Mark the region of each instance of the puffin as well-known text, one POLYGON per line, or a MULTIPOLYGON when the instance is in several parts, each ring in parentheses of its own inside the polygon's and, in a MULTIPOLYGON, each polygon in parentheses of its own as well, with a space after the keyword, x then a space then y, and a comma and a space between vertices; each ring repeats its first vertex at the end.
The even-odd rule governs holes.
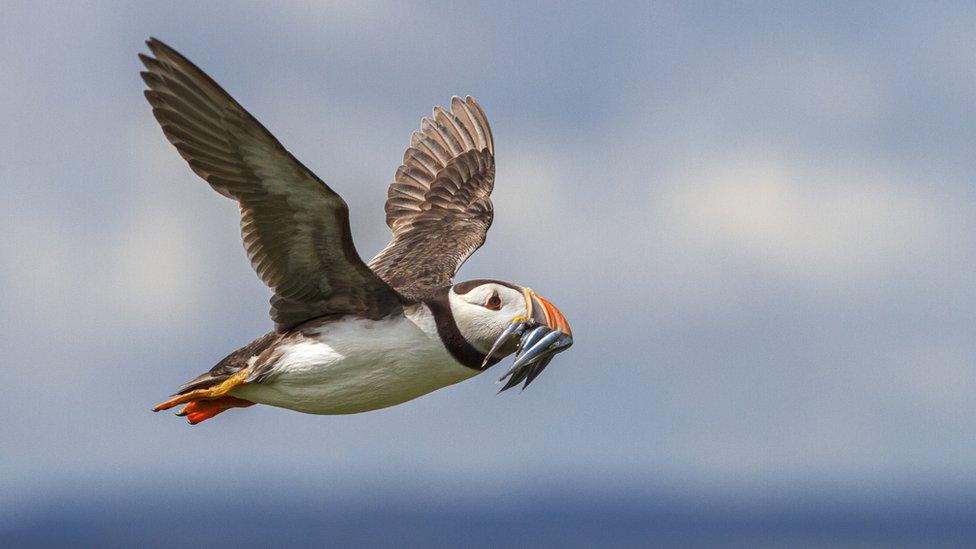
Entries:
POLYGON ((420 122, 389 187, 384 213, 393 238, 368 264, 358 255, 352 239, 348 207, 342 198, 293 155, 258 121, 209 76, 173 48, 152 37, 146 42, 151 54, 140 53, 145 95, 165 136, 197 175, 222 195, 239 203, 242 240, 252 267, 272 292, 270 313, 274 329, 228 355, 208 371, 182 385, 172 397, 152 408, 155 412, 183 405, 178 414, 194 425, 227 410, 260 404, 323 415, 360 413, 396 405, 475 376, 514 353, 516 360, 498 382, 507 381, 499 393, 524 382, 524 390, 559 352, 572 345, 572 331, 566 318, 550 301, 528 287, 500 280, 478 279, 454 283, 454 276, 466 259, 483 244, 493 219, 492 192, 495 174, 493 137, 485 113, 473 97, 452 97, 449 110, 439 106, 420 122))

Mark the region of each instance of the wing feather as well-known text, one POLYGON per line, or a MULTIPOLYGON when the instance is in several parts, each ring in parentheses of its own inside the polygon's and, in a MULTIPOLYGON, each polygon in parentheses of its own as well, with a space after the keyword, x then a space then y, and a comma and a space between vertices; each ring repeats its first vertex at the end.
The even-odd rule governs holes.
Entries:
POLYGON ((387 222, 393 233, 392 242, 370 262, 370 267, 402 295, 417 299, 451 282, 458 268, 484 241, 494 216, 490 196, 494 181, 494 163, 492 135, 483 111, 473 98, 453 97, 450 111, 435 106, 431 116, 421 119, 421 130, 411 135, 410 144, 390 186, 386 206, 387 222))
POLYGON ((153 56, 139 54, 147 70, 141 74, 149 89, 144 92, 165 134, 194 172, 224 196, 235 199, 240 205, 242 238, 248 256, 259 277, 274 291, 271 314, 279 332, 284 332, 309 319, 329 314, 357 314, 377 319, 401 308, 401 296, 363 263, 352 242, 346 202, 282 147, 278 140, 205 73, 173 49, 152 38, 147 43, 153 56))

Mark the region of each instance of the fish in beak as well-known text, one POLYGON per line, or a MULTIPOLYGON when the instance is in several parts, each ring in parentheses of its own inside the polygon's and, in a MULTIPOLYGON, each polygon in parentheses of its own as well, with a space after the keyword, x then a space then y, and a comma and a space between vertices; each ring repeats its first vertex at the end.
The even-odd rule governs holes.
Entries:
POLYGON ((516 359, 513 365, 498 381, 502 382, 508 380, 499 392, 505 391, 524 381, 523 390, 546 368, 556 354, 569 348, 573 342, 572 331, 566 318, 552 303, 529 288, 524 288, 523 293, 526 303, 526 316, 516 317, 496 341, 486 356, 484 366, 492 356, 516 338, 520 339, 515 352, 516 359))

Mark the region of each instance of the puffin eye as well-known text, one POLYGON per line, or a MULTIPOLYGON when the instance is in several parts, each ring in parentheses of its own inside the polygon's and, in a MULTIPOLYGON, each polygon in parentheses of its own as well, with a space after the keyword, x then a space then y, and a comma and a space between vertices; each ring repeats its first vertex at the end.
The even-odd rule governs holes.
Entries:
POLYGON ((483 306, 491 310, 500 310, 501 306, 501 300, 497 292, 494 292, 491 297, 490 296, 483 306))

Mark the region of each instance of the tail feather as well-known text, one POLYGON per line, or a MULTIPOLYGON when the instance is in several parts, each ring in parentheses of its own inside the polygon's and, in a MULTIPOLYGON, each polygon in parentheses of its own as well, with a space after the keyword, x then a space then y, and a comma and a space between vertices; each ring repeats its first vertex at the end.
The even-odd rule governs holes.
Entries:
POLYGON ((202 374, 182 385, 173 397, 155 406, 154 411, 166 410, 181 404, 185 405, 178 415, 185 416, 192 425, 210 418, 230 408, 252 406, 253 402, 232 396, 228 393, 234 388, 254 380, 248 380, 250 364, 271 347, 283 336, 274 332, 270 332, 228 355, 209 371, 202 374))
POLYGON ((223 381, 236 372, 220 373, 216 373, 212 371, 208 371, 181 385, 175 395, 181 395, 197 389, 207 388, 223 381))
POLYGON ((176 394, 184 394, 194 390, 206 388, 219 384, 242 369, 247 367, 250 360, 269 348, 281 338, 281 334, 270 332, 254 340, 247 345, 238 349, 221 360, 210 370, 183 384, 176 394))

